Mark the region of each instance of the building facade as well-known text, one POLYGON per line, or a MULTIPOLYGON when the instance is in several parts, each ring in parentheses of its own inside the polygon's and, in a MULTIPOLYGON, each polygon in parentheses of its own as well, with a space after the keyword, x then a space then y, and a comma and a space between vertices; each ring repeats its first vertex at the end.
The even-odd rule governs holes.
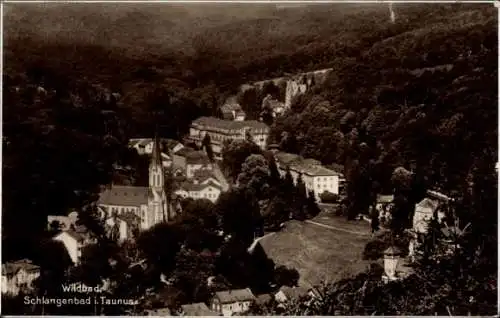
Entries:
POLYGON ((105 188, 101 193, 98 203, 99 207, 106 213, 106 218, 116 215, 121 215, 127 213, 134 213, 137 217, 140 230, 146 230, 159 223, 170 220, 174 217, 175 211, 171 207, 166 195, 165 188, 165 178, 164 167, 161 161, 160 156, 159 144, 157 140, 153 149, 149 171, 149 187, 123 186, 112 185, 105 188))
POLYGON ((213 298, 212 297, 211 308, 212 310, 220 313, 224 316, 232 316, 236 314, 241 314, 247 312, 252 304, 255 302, 255 297, 249 288, 245 288, 247 289, 231 290, 216 292, 213 298))
POLYGON ((221 158, 222 147, 225 141, 242 140, 249 138, 255 142, 260 148, 265 149, 267 145, 267 140, 269 133, 269 127, 264 123, 257 121, 236 121, 224 120, 213 117, 201 117, 192 122, 189 135, 189 140, 200 146, 206 134, 210 135, 212 149, 216 158, 221 158))
POLYGON ((274 155, 279 172, 282 177, 284 177, 288 169, 289 170, 295 185, 300 176, 305 185, 307 191, 314 193, 316 200, 320 200, 320 195, 324 192, 329 192, 335 194, 339 194, 345 182, 343 174, 327 168, 321 165, 319 161, 312 159, 305 159, 298 155, 280 152, 275 152, 274 155))
POLYGON ((34 287, 34 282, 40 275, 40 267, 34 264, 30 260, 24 259, 13 262, 9 262, 2 265, 2 279, 1 286, 2 294, 7 294, 13 296, 19 295, 19 292, 30 292, 34 287))
POLYGON ((215 203, 219 197, 222 191, 220 184, 218 184, 211 180, 209 180, 203 183, 199 183, 195 178, 194 180, 184 182, 175 192, 175 194, 183 198, 202 199, 207 199, 215 203))

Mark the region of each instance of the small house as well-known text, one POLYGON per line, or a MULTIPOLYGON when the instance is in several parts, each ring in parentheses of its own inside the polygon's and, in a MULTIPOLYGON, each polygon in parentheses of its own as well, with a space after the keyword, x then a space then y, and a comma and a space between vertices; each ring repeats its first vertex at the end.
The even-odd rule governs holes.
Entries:
POLYGON ((220 313, 224 316, 231 316, 235 314, 240 314, 248 311, 251 305, 255 302, 256 298, 255 297, 249 288, 245 288, 246 289, 231 290, 216 292, 213 298, 212 297, 211 309, 220 313))
POLYGON ((217 312, 211 311, 205 303, 194 303, 192 304, 186 304, 181 306, 180 314, 184 316, 221 316, 221 314, 217 312))

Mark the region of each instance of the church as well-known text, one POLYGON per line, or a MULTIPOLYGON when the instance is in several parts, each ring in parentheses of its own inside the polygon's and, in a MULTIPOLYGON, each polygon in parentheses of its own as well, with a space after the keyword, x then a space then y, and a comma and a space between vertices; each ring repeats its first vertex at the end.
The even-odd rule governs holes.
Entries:
POLYGON ((98 205, 108 226, 120 228, 120 237, 122 240, 130 237, 132 232, 146 230, 159 223, 167 222, 173 219, 176 213, 168 199, 165 189, 165 176, 164 169, 161 158, 161 153, 158 138, 155 138, 149 168, 149 187, 112 185, 106 187, 101 193, 98 201, 98 205))

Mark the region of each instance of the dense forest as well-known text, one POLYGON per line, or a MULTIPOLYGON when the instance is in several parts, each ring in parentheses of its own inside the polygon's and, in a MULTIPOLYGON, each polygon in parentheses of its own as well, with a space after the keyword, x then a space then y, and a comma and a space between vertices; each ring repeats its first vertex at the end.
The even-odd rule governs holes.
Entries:
MULTIPOLYGON (((490 273, 485 281, 496 280, 497 192, 495 166, 497 159, 497 11, 492 5, 453 4, 394 4, 396 21, 391 23, 387 5, 359 4, 314 5, 297 8, 251 5, 222 7, 215 5, 121 7, 117 10, 104 4, 94 7, 75 5, 18 5, 8 4, 4 23, 3 126, 3 255, 6 260, 19 257, 43 258, 38 252, 47 214, 62 214, 95 201, 100 186, 112 180, 114 163, 133 166, 136 159, 126 148, 128 138, 151 136, 157 126, 162 137, 181 139, 195 117, 217 114, 217 107, 243 83, 329 67, 333 69, 326 80, 293 101, 291 109, 272 123, 270 141, 279 145, 283 150, 319 160, 326 165, 342 165, 347 181, 346 215, 351 216, 368 212, 368 208, 377 193, 395 193, 399 201, 395 219, 408 220, 411 208, 426 189, 438 189, 457 198, 456 212, 464 224, 471 223, 470 233, 462 238, 469 250, 438 265, 429 262, 421 266, 431 283, 461 288, 480 273, 490 273), (457 264, 457 259, 471 267, 468 271, 450 265, 448 273, 443 264, 457 264), (462 276, 456 282, 451 279, 457 272, 462 276)), ((331 288, 334 297, 346 292, 353 297, 338 304, 357 303, 348 308, 318 309, 319 313, 373 314, 365 309, 383 301, 374 295, 401 294, 399 287, 370 286, 365 299, 367 306, 357 304, 359 285, 366 277, 331 288)), ((446 306, 428 298, 424 305, 385 304, 380 314, 406 313, 423 314, 446 313, 446 306)), ((491 307, 476 302, 456 308, 454 314, 480 313, 491 314, 491 307)), ((482 277, 472 288, 486 304, 491 300, 492 290, 481 291, 482 277)), ((440 296, 460 302, 461 295, 446 290, 440 296)), ((409 290, 396 300, 401 301, 420 291, 409 290)))

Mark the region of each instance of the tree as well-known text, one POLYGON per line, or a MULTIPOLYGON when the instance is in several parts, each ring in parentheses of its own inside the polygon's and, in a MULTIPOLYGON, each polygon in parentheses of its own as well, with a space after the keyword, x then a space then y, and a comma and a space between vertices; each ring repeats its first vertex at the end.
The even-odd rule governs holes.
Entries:
POLYGON ((225 170, 232 180, 236 180, 241 170, 242 165, 248 156, 252 154, 261 154, 262 150, 254 143, 246 140, 235 140, 224 146, 222 152, 223 162, 222 160, 222 165, 225 170))
POLYGON ((270 172, 267 160, 261 155, 249 155, 245 160, 241 167, 241 171, 238 176, 237 183, 240 187, 249 188, 256 194, 257 198, 262 198, 268 193, 269 187, 270 172))
POLYGON ((205 136, 202 141, 202 146, 206 152, 208 157, 211 162, 213 162, 214 158, 213 150, 212 148, 210 135, 209 134, 205 134, 205 136))
POLYGON ((299 276, 300 276, 297 270, 288 268, 285 266, 281 265, 276 267, 274 275, 275 275, 275 283, 279 286, 285 286, 294 287, 298 285, 299 276))

